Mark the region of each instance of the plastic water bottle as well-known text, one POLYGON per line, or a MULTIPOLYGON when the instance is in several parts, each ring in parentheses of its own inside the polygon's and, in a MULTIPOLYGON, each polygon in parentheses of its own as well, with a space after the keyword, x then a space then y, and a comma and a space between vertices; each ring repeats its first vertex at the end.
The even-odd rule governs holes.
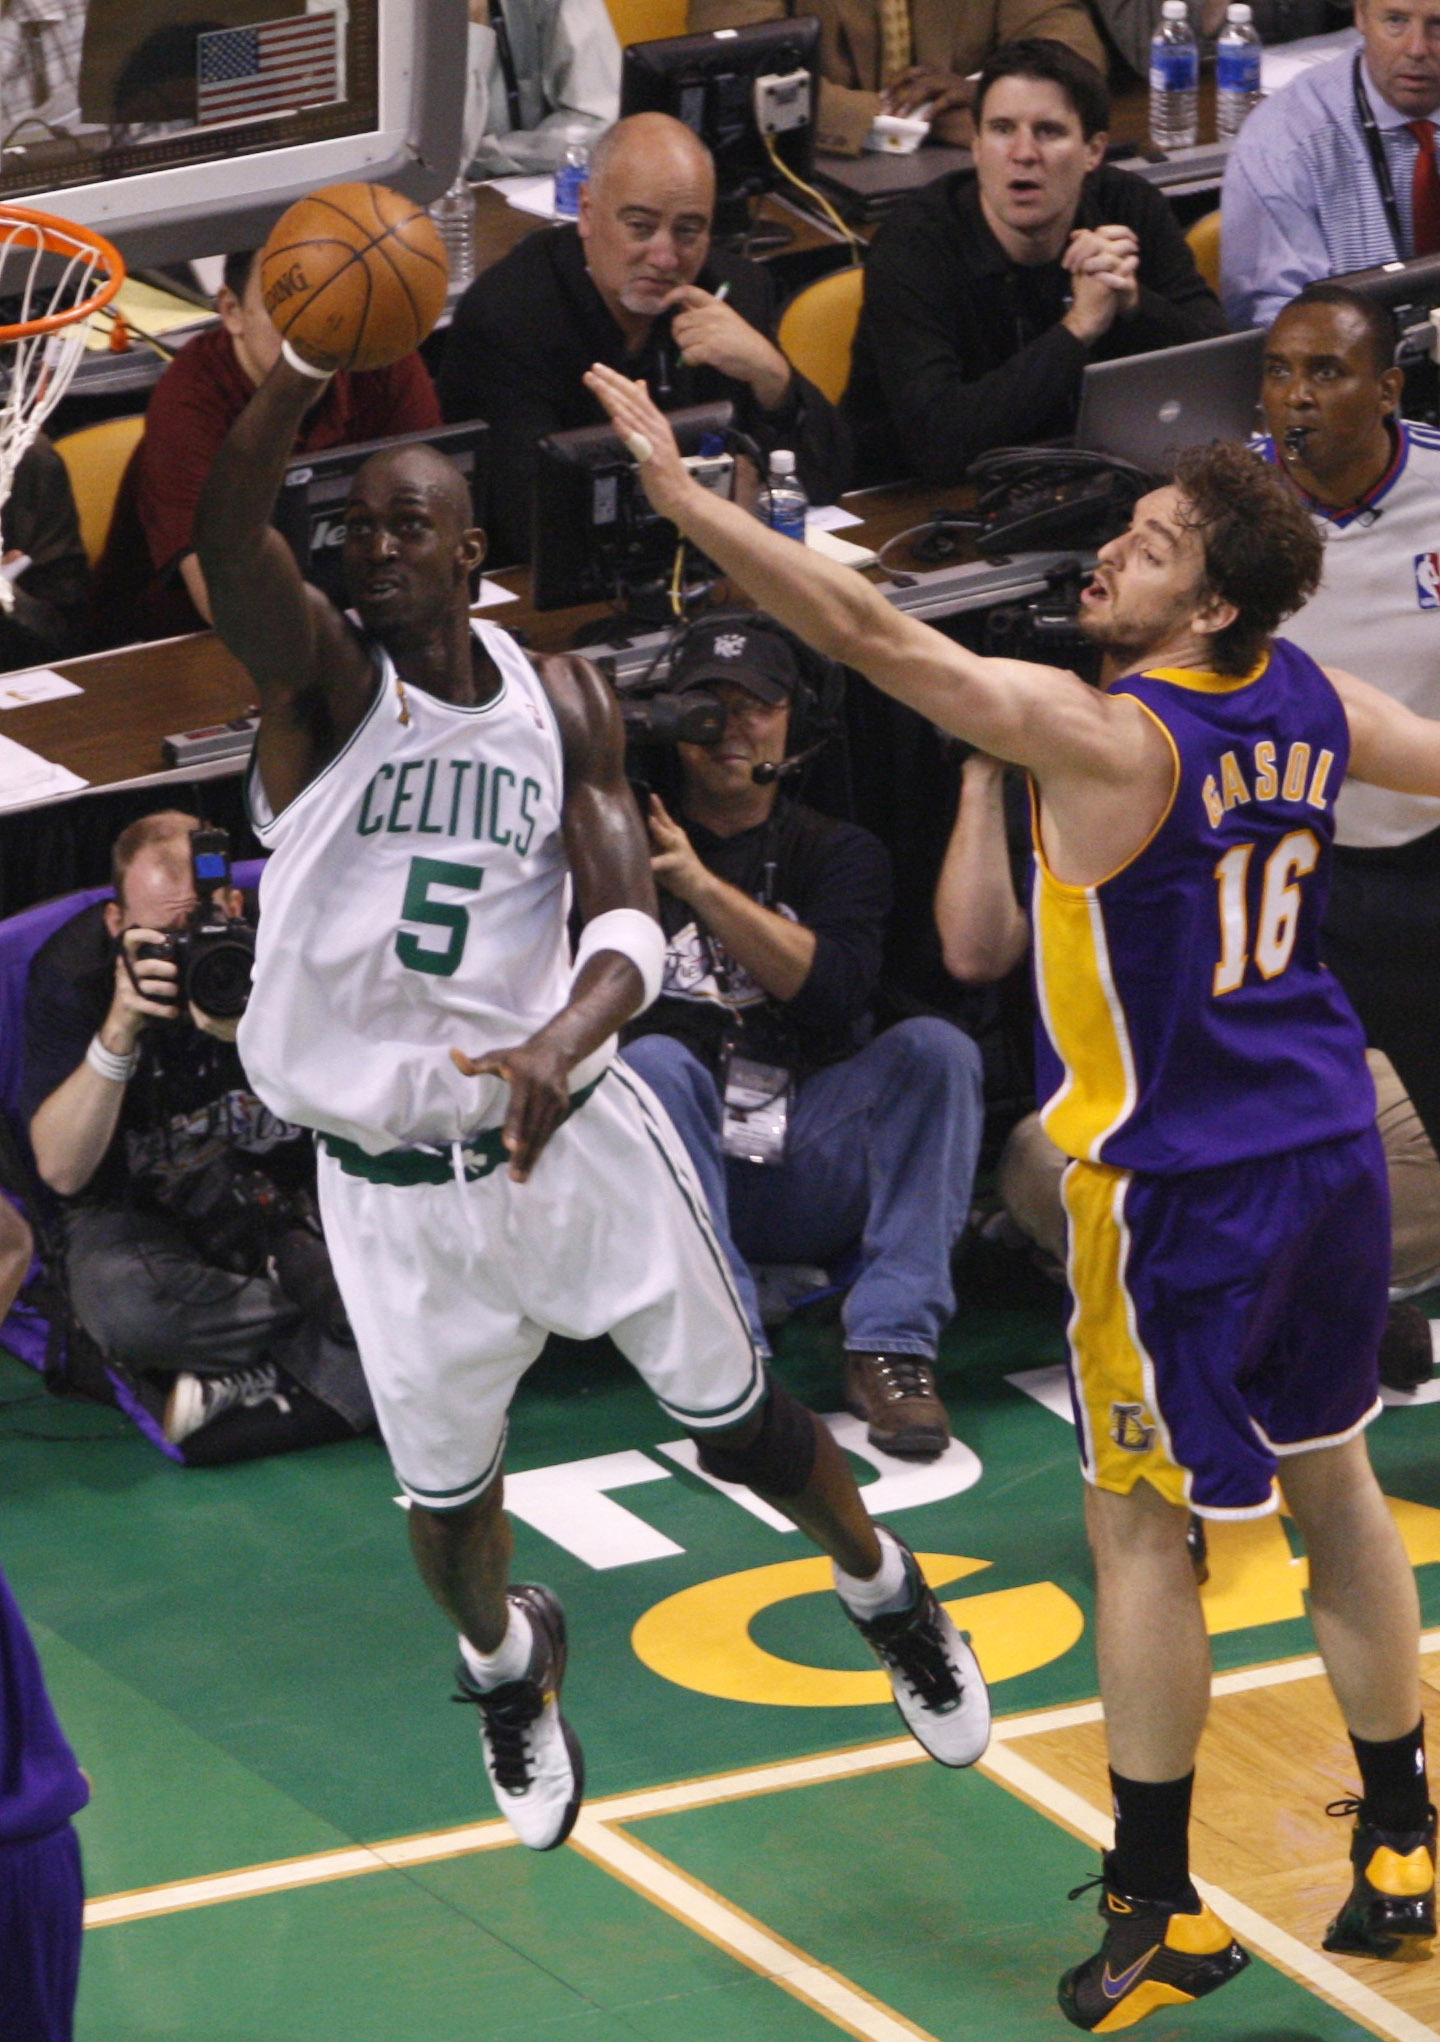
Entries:
POLYGON ((1161 23, 1151 41, 1149 80, 1149 127, 1151 142, 1166 151, 1193 146, 1197 138, 1199 53, 1185 0, 1164 0, 1161 23))
POLYGON ((1252 24, 1252 8, 1242 0, 1236 0, 1227 9, 1226 24, 1218 39, 1216 51, 1216 82, 1217 134, 1220 140, 1233 139, 1261 97, 1262 43, 1252 24))
POLYGON ((554 211, 557 217, 571 221, 578 217, 580 194, 590 177, 588 130, 571 128, 566 134, 564 158, 554 174, 554 211))
POLYGON ((803 544, 805 540, 806 518, 808 499, 805 491, 797 476, 795 456, 791 450, 775 450, 770 456, 765 520, 772 529, 803 544))
POLYGON ((452 288, 463 288, 475 275, 475 196, 462 173, 442 196, 430 205, 429 212, 447 254, 452 288))

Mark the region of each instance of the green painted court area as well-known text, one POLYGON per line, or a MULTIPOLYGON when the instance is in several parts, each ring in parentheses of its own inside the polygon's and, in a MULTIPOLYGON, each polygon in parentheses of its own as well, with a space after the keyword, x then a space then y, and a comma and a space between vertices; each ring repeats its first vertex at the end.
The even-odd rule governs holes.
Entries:
MULTIPOLYGON (((0 1559, 35 1630, 58 1709, 95 1789, 80 1826, 92 1899, 493 1820, 472 1717, 449 1703, 453 1642, 413 1578, 395 1486, 379 1446, 361 1443, 218 1472, 174 1470, 110 1412, 46 1400, 28 1371, 0 1360, 0 1559)), ((253 1896, 218 1898, 89 1931, 77 2030, 83 2042, 622 2042, 817 2042, 846 2028, 588 1851, 540 1857, 504 1844, 253 1896)), ((1094 1946, 1093 1895, 1068 1906, 1065 1893, 1098 1870, 1097 1853, 991 1779, 908 1764, 612 1822, 606 1830, 736 1921, 829 1969, 875 2010, 871 2033, 959 2042, 1035 2042, 1069 2033, 1053 2005, 1056 1975, 1094 1946)), ((665 1455, 676 1435, 616 1358, 591 1351, 546 1356, 515 1408, 510 1464, 531 1519, 517 1524, 517 1578, 543 1578, 563 1597, 572 1633, 566 1708, 586 1747, 591 1801, 894 1739, 901 1727, 887 1703, 778 1705, 703 1693, 723 1619, 675 1632, 674 1651, 696 1650, 697 1687, 651 1670, 631 1643, 637 1620, 681 1591, 808 1556, 799 1534, 778 1532, 665 1455)), ((1039 1288, 1011 1305, 964 1312, 947 1340, 942 1384, 966 1449, 966 1486, 885 1512, 918 1550, 987 1564, 944 1591, 946 1598, 1052 1585, 1046 1609, 1078 1608, 1084 1629, 1028 1642, 1040 1662, 996 1684, 997 1711, 1009 1715, 1092 1698, 1091 1588, 1070 1425, 1005 1378, 1061 1358, 1060 1300, 1039 1288)), ((1329 2042, 1369 2031, 1259 1960, 1245 1979, 1211 2003, 1145 2024, 1150 2042, 1329 2042)), ((806 1592, 734 1620, 739 1662, 858 1674, 871 1664, 827 1595, 806 1592)), ((1440 1403, 1387 1412, 1370 1435, 1386 1492, 1424 1506, 1434 1499, 1440 1403)), ((781 1349, 789 1384, 823 1410, 836 1402, 835 1330, 791 1327, 781 1349)), ((1312 1650, 1308 1626, 1288 1619, 1217 1636, 1216 1666, 1231 1669, 1312 1650)), ((1440 1565, 1420 1568, 1425 1623, 1440 1624, 1440 1565)))

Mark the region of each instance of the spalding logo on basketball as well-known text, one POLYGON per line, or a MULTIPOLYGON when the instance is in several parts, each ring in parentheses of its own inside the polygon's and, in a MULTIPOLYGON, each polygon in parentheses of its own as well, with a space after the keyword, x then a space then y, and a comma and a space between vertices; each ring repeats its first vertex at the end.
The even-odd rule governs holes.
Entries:
POLYGON ((261 251, 261 301, 278 330, 304 358, 318 368, 367 370, 386 366, 416 348, 432 330, 445 306, 449 277, 444 247, 428 214, 401 195, 379 184, 351 183, 322 188, 286 210, 261 251))

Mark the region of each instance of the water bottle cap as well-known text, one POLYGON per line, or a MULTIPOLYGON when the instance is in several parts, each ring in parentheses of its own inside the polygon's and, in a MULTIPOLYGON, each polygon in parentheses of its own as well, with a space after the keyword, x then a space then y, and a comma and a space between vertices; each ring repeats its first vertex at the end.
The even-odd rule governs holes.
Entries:
POLYGON ((1187 0, 1164 0, 1162 11, 1163 18, 1168 21, 1188 21, 1188 11, 1187 0))
POLYGON ((773 478, 788 478, 796 473, 796 460, 793 451, 785 450, 776 450, 771 453, 769 463, 770 473, 773 478))
POLYGON ((1249 26, 1253 19, 1252 10, 1245 0, 1233 0, 1227 8, 1227 22, 1239 26, 1249 26))

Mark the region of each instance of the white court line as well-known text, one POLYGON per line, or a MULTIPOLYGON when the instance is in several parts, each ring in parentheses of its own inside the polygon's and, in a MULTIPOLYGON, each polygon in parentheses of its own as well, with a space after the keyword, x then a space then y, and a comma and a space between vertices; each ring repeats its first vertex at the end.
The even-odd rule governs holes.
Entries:
POLYGON ((743 1963, 864 2042, 936 2042, 929 2032, 906 2020, 837 1973, 763 1927, 759 1922, 627 1835, 618 1833, 591 1815, 581 1815, 572 1839, 579 1852, 743 1963))
MULTIPOLYGON (((97 1898, 86 1903, 86 1927, 111 1926, 143 1918, 514 1845, 517 1840, 506 1821, 495 1820, 271 1862, 97 1898)), ((598 1823, 627 1822, 929 1761, 911 1738, 902 1737, 796 1760, 619 1794, 588 1804, 586 1818, 598 1823)), ((992 1746, 1101 1720, 1101 1703, 1090 1701, 996 1720, 992 1746)), ((1211 1691, 1218 1696, 1285 1684, 1321 1674, 1322 1662, 1314 1655, 1216 1675, 1211 1691)), ((1422 1636, 1422 1651, 1440 1651, 1440 1630, 1422 1636)))
MULTIPOLYGON (((1212 1882, 1194 1881, 1200 1895, 1243 1941, 1318 1995, 1362 2020, 1365 2025, 1391 2042, 1437 2042, 1437 2030, 1423 2024, 1212 1882)), ((1113 1846, 1113 1824, 1109 1816, 1003 1743, 993 1745, 979 1766, 1042 1811, 1103 1850, 1113 1846)))

